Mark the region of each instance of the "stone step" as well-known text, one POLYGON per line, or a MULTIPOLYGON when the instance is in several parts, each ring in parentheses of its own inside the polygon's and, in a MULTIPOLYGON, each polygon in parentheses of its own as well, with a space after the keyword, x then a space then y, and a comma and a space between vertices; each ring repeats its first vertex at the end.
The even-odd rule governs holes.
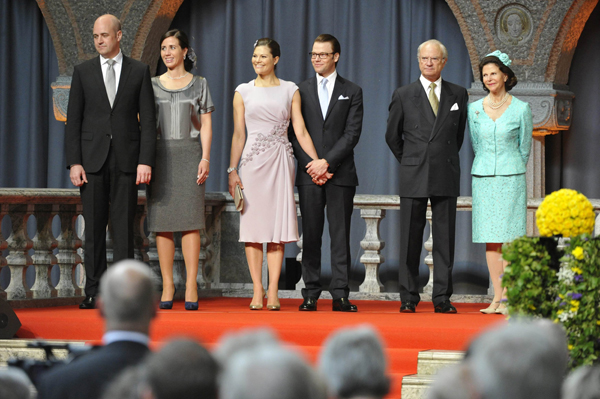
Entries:
MULTIPOLYGON (((39 340, 17 339, 10 339, 8 340, 0 340, 0 366, 6 366, 9 359, 23 359, 46 360, 46 356, 45 351, 41 348, 29 348, 27 344, 39 342, 39 340)), ((45 343, 56 345, 64 345, 69 344, 78 347, 83 347, 86 343, 83 341, 72 341, 44 340, 45 343)), ((66 359, 68 355, 68 349, 53 349, 54 356, 58 359, 66 359)))
POLYGON ((433 382, 435 375, 440 369, 453 364, 459 363, 464 358, 464 352, 460 351, 440 350, 428 350, 419 352, 418 357, 417 374, 404 376, 402 380, 402 399, 424 399, 429 385, 433 382))

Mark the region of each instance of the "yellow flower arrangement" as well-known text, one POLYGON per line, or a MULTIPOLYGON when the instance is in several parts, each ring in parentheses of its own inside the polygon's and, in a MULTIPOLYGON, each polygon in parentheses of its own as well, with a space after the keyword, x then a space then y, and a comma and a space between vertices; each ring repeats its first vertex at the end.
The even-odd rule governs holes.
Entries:
POLYGON ((561 235, 564 237, 570 237, 579 235, 585 233, 592 233, 595 220, 595 215, 593 207, 589 200, 582 194, 570 189, 561 189, 546 196, 536 212, 536 222, 541 236, 548 236, 561 235))

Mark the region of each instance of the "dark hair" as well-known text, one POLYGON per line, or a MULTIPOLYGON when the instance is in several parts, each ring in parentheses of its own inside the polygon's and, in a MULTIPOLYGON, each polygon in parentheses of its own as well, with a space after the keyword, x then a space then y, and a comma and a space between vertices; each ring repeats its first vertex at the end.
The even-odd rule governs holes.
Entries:
MULTIPOLYGON (((329 42, 332 46, 334 54, 336 53, 341 54, 341 47, 339 42, 333 35, 329 34, 320 34, 314 41, 314 42, 325 43, 329 42)), ((336 64, 337 66, 337 61, 336 64)))
POLYGON ((483 84, 483 88, 486 92, 490 92, 483 82, 483 75, 482 70, 485 65, 492 63, 496 65, 503 73, 507 75, 507 80, 505 83, 505 89, 508 93, 518 82, 517 78, 512 70, 507 66, 502 63, 498 57, 494 56, 486 56, 480 61, 479 67, 480 79, 483 84))
MULTIPOLYGON (((261 38, 256 41, 254 47, 255 48, 259 46, 267 46, 270 50, 271 53, 273 57, 280 57, 281 52, 280 47, 280 45, 274 40, 270 38, 261 38)), ((275 63, 274 69, 276 69, 277 65, 275 63)))
MULTIPOLYGON (((166 38, 173 37, 177 38, 182 49, 188 49, 188 55, 190 50, 188 37, 184 32, 178 29, 173 29, 168 31, 161 37, 160 42, 161 47, 163 42, 166 38)), ((187 54, 184 60, 184 67, 186 71, 190 71, 194 66, 194 62, 187 57, 187 54)))

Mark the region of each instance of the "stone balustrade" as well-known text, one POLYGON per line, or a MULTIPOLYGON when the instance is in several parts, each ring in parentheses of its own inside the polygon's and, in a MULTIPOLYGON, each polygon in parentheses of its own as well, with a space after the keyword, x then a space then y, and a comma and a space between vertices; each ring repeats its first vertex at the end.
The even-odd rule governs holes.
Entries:
MULTIPOLYGON (((0 298, 9 300, 16 307, 64 304, 66 299, 78 300, 82 296, 83 276, 81 265, 83 258, 83 239, 84 223, 79 191, 75 189, 2 189, 0 191, 0 221, 7 216, 11 224, 10 233, 6 239, 0 230, 0 269, 7 266, 10 271, 10 283, 4 290, 0 286, 0 298), (31 265, 35 270, 33 284, 27 284, 26 272, 31 265), (53 286, 50 275, 56 264, 59 270, 58 282, 53 286), (36 220, 35 235, 27 229, 28 219, 33 216, 36 220)), ((221 295, 222 291, 232 291, 252 288, 245 264, 244 247, 237 242, 238 216, 229 193, 206 193, 206 227, 201 236, 202 245, 197 282, 206 295, 221 295)), ((356 195, 354 203, 366 225, 366 233, 360 244, 363 251, 360 260, 365 266, 365 278, 357 294, 363 293, 374 297, 381 293, 382 299, 387 299, 378 276, 379 267, 385 260, 381 252, 385 245, 380 235, 380 224, 384 221, 387 210, 400 210, 400 198, 396 195, 356 195)), ((140 190, 138 198, 138 210, 135 221, 135 257, 149 264, 155 272, 156 283, 160 285, 160 272, 154 234, 147 236, 144 227, 146 213, 144 192, 140 190)), ((183 288, 185 283, 182 255, 179 246, 175 255, 175 284, 183 288)), ((431 235, 424 245, 428 253, 424 261, 430 268, 434 267, 431 252, 433 243, 431 235)), ((471 197, 458 197, 458 211, 471 211, 471 197)), ((532 222, 534 213, 543 199, 528 199, 528 209, 532 222)), ((107 234, 107 255, 109 266, 112 262, 110 225, 107 234)), ((430 280, 423 290, 425 294, 431 293, 432 277, 430 272, 430 280)), ((596 216, 595 236, 600 234, 600 216, 596 216)), ((597 215, 600 211, 600 200, 591 200, 597 215)), ((533 222, 528 224, 528 235, 536 234, 533 222)), ((431 211, 427 212, 427 218, 431 224, 431 211)), ((302 288, 302 280, 296 288, 302 288)))

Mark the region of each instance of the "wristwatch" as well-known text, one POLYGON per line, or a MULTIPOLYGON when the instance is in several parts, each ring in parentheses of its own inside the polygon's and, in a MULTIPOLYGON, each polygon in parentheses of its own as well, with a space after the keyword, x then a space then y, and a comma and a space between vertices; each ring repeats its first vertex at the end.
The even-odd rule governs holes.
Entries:
POLYGON ((226 170, 228 174, 229 174, 235 170, 236 171, 239 169, 236 167, 230 167, 226 170))

